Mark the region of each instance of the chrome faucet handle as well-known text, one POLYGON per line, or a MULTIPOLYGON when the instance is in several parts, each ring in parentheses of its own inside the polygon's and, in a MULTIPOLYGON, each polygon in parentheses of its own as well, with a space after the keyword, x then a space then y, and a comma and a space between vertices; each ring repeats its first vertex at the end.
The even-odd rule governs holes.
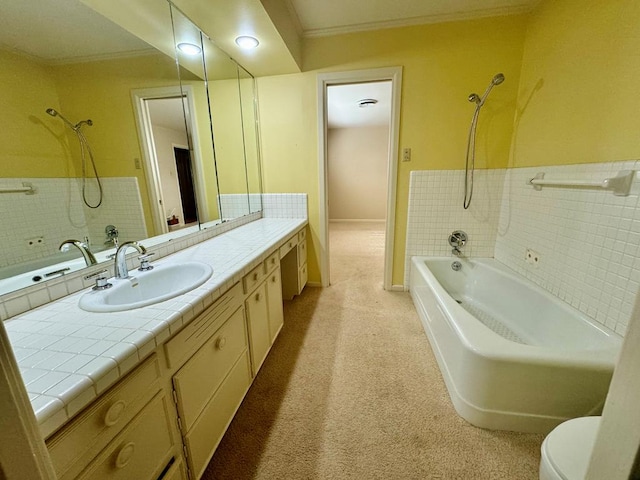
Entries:
POLYGON ((107 268, 94 273, 84 276, 84 279, 87 280, 95 278, 96 283, 92 288, 92 290, 104 290, 112 287, 112 284, 107 281, 107 275, 102 275, 108 272, 107 268))
POLYGON ((468 237, 465 232, 460 230, 456 230, 449 235, 448 239, 449 245, 455 248, 453 249, 458 249, 462 247, 467 243, 468 237))
POLYGON ((148 271, 153 269, 155 267, 152 265, 150 265, 150 257, 154 256, 156 254, 153 252, 139 256, 137 259, 141 261, 140 266, 138 269, 140 271, 148 271))

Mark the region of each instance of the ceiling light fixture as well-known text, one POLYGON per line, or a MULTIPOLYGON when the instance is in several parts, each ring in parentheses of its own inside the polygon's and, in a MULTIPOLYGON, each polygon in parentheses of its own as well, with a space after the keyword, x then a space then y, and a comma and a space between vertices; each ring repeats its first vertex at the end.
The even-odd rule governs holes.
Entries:
POLYGON ((362 99, 357 102, 359 107, 362 108, 366 108, 375 106, 378 102, 378 100, 369 98, 365 99, 362 99))
POLYGON ((200 46, 190 43, 186 42, 182 42, 177 44, 177 48, 182 52, 188 55, 190 55, 194 56, 200 54, 202 50, 200 46))
POLYGON ((235 39, 235 43, 240 47, 244 49, 251 49, 255 48, 259 45, 259 41, 254 37, 250 36, 239 36, 235 39))

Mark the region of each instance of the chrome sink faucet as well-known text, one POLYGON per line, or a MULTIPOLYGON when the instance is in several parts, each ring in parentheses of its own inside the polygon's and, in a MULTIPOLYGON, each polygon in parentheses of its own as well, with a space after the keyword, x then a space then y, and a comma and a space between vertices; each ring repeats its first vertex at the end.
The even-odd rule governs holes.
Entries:
POLYGON ((97 264, 97 260, 90 250, 87 243, 72 239, 63 241, 59 247, 60 252, 65 252, 69 251, 70 247, 73 246, 79 249, 84 259, 87 266, 89 266, 97 264))
POLYGON ((146 248, 142 245, 134 241, 129 241, 127 242, 121 243, 116 252, 115 259, 115 277, 119 279, 123 279, 128 277, 128 269, 126 263, 126 250, 130 247, 134 248, 141 254, 146 254, 146 248))

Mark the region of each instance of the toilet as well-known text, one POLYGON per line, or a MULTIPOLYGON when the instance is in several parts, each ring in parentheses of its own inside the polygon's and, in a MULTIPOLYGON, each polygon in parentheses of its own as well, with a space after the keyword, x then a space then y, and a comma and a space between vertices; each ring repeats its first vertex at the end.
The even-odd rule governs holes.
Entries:
POLYGON ((547 435, 541 447, 541 456, 539 480, 584 480, 595 441, 601 417, 597 416, 576 418, 566 421, 559 425, 547 435))

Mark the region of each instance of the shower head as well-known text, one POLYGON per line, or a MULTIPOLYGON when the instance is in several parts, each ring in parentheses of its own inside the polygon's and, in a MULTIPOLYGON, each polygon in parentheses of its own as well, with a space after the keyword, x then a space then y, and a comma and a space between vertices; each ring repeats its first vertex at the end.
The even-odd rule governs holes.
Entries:
POLYGON ((501 73, 497 73, 493 78, 491 82, 493 86, 499 85, 504 82, 505 78, 503 74, 501 73))
POLYGON ((76 131, 84 124, 86 124, 92 127, 93 123, 90 119, 80 121, 75 125, 68 120, 56 110, 52 108, 46 109, 46 113, 54 117, 58 117, 62 119, 67 125, 75 131, 76 131))

